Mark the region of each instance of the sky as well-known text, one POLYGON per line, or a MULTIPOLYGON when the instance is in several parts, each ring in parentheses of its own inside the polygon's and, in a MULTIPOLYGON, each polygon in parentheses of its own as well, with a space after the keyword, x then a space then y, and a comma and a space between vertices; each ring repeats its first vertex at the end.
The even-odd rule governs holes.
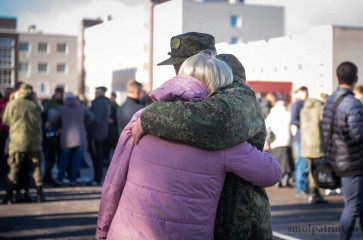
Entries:
MULTIPOLYGON (((122 11, 129 11, 129 8, 141 7, 146 0, 0 0, 0 16, 8 16, 17 17, 19 31, 23 32, 27 31, 28 26, 35 24, 37 28, 45 33, 54 33, 74 35, 78 35, 80 31, 80 23, 83 18, 95 18, 99 17, 106 19, 107 15, 111 15, 114 19, 122 18, 122 11)), ((285 6, 285 33, 288 35, 306 31, 312 26, 329 24, 355 26, 363 26, 363 18, 361 15, 363 8, 363 0, 259 0, 245 0, 246 4, 266 5, 281 6, 285 6)))

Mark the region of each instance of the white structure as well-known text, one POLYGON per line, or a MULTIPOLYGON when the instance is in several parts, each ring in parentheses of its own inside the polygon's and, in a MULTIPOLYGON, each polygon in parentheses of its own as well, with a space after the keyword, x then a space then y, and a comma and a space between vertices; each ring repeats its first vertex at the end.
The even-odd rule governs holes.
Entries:
MULTIPOLYGON (((252 86, 256 86, 255 91, 261 92, 262 83, 276 83, 277 88, 283 83, 292 83, 291 91, 303 85, 308 86, 311 97, 318 97, 321 92, 331 93, 336 89, 337 85, 335 70, 338 65, 344 61, 350 61, 356 64, 359 70, 363 68, 363 28, 355 28, 326 25, 312 28, 309 32, 289 36, 258 41, 250 42, 246 44, 241 43, 232 45, 225 43, 217 44, 217 51, 220 53, 229 53, 233 54, 242 62, 246 69, 247 80, 252 86)), ((360 79, 359 84, 363 84, 360 79)))
POLYGON ((131 8, 130 11, 125 12, 115 20, 108 21, 85 29, 85 69, 86 75, 85 79, 86 85, 86 96, 90 99, 94 98, 95 87, 104 86, 110 90, 105 94, 109 95, 112 91, 123 92, 127 81, 131 79, 135 79, 141 82, 149 82, 148 74, 150 68, 147 66, 150 48, 149 44, 150 40, 150 28, 149 24, 150 12, 150 7, 149 2, 145 0, 145 4, 131 8))
POLYGON ((55 35, 51 35, 39 33, 19 33, 19 81, 22 81, 31 84, 37 93, 39 98, 48 98, 52 96, 57 85, 61 85, 64 86, 66 91, 71 91, 75 94, 78 94, 77 68, 77 36, 55 35))
POLYGON ((134 78, 148 86, 153 76, 153 88, 158 86, 175 74, 172 67, 156 67, 156 64, 168 57, 167 53, 170 51, 170 38, 175 35, 191 31, 207 32, 215 36, 217 42, 225 41, 230 42, 249 41, 279 36, 283 36, 283 26, 284 12, 282 7, 266 7, 248 6, 239 3, 233 4, 226 1, 212 1, 172 0, 152 7, 150 1, 144 0, 144 4, 132 7, 122 13, 117 19, 96 25, 85 30, 85 67, 86 97, 94 99, 94 88, 98 86, 103 85, 109 89, 108 94, 112 91, 122 92, 127 81, 134 78), (150 57, 151 50, 153 42, 153 55, 150 57), (152 23, 154 27, 153 34, 151 30, 152 23), (149 75, 153 70, 153 75, 149 75))
POLYGON ((215 1, 205 2, 185 0, 173 0, 155 6, 154 13, 154 45, 153 52, 154 56, 153 69, 154 73, 153 78, 153 88, 157 87, 169 78, 175 75, 173 68, 169 66, 156 67, 156 64, 168 58, 167 52, 170 52, 170 38, 179 34, 192 31, 209 33, 215 37, 216 43, 221 42, 233 43, 232 44, 284 36, 284 9, 280 7, 261 6, 247 5, 239 3, 234 4, 224 1, 215 1))

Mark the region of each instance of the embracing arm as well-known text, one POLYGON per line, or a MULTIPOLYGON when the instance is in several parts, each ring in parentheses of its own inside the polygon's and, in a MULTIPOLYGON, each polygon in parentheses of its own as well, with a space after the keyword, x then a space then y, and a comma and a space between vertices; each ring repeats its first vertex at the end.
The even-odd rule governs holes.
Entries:
POLYGON ((225 150, 225 167, 227 172, 232 172, 251 184, 262 187, 268 187, 273 185, 280 181, 281 177, 281 169, 278 161, 269 154, 265 152, 262 152, 247 142, 246 142, 235 147, 225 150))
POLYGON ((130 157, 134 146, 131 135, 131 125, 139 116, 142 110, 141 110, 135 114, 132 119, 129 123, 125 128, 120 137, 117 145, 110 165, 106 175, 102 190, 97 226, 96 235, 96 239, 106 239, 110 226, 117 209, 126 181, 128 170, 130 157))
POLYGON ((265 132, 264 122, 260 106, 253 91, 246 85, 234 83, 229 87, 223 90, 219 91, 208 97, 203 102, 158 102, 151 105, 145 109, 141 116, 141 125, 143 130, 147 133, 156 136, 192 145, 200 148, 211 149, 222 149, 231 147, 257 136, 264 139, 261 141, 263 146, 258 146, 259 148, 263 147, 265 132))

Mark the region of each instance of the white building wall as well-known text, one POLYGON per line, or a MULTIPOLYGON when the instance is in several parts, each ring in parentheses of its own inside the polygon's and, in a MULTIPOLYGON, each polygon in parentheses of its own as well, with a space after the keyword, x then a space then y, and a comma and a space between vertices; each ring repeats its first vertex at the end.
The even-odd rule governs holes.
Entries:
POLYGON ((150 17, 145 15, 145 8, 142 4, 141 6, 133 8, 122 17, 117 20, 110 21, 85 29, 85 67, 86 75, 85 79, 86 85, 86 96, 92 100, 94 97, 95 87, 104 86, 108 88, 106 95, 110 95, 111 91, 120 91, 114 88, 118 85, 114 82, 113 73, 127 71, 129 69, 137 69, 135 79, 141 82, 148 82, 148 79, 144 79, 145 76, 144 71, 145 39, 149 38, 149 32, 145 31, 145 17, 150 17))
POLYGON ((153 88, 157 88, 163 83, 172 77, 175 76, 175 72, 173 66, 166 65, 161 66, 157 66, 157 64, 171 57, 166 53, 170 52, 170 41, 171 37, 183 33, 182 23, 183 19, 183 0, 173 0, 154 6, 154 34, 153 63, 153 88))
POLYGON ((19 51, 19 63, 29 63, 29 69, 27 73, 19 73, 19 81, 22 81, 31 84, 40 98, 48 98, 52 96, 57 85, 64 85, 66 91, 71 91, 76 94, 78 93, 77 66, 77 36, 52 35, 27 33, 21 33, 19 36, 19 42, 29 42, 29 51, 26 53, 19 51), (57 53, 57 43, 66 43, 67 46, 66 53, 57 53), (38 43, 48 43, 48 51, 44 53, 38 51, 38 43), (47 63, 47 73, 38 73, 38 63, 47 63), (56 68, 58 64, 66 64, 66 73, 57 73, 56 68), (45 91, 41 93, 41 85, 44 85, 45 91))
MULTIPOLYGON (((334 77, 336 76, 335 71, 339 64, 345 61, 350 61, 357 65, 358 69, 358 84, 363 85, 363 73, 362 75, 363 69, 363 28, 356 28, 338 27, 338 26, 333 28, 333 66, 332 73, 334 77)), ((338 81, 334 80, 334 90, 337 86, 337 82, 338 81)))
POLYGON ((217 51, 220 53, 224 52, 234 54, 242 63, 246 70, 247 81, 293 82, 293 90, 304 85, 308 87, 311 96, 318 97, 321 92, 331 93, 333 88, 332 61, 333 54, 332 49, 333 38, 332 31, 332 26, 321 26, 312 29, 308 32, 294 35, 270 39, 267 41, 263 40, 231 45, 224 43, 217 45, 217 51))
POLYGON ((154 13, 154 46, 153 51, 154 57, 153 72, 153 89, 159 86, 176 74, 172 66, 156 66, 156 64, 168 58, 167 52, 170 52, 170 37, 192 31, 209 33, 215 37, 216 43, 221 42, 230 42, 231 37, 237 37, 244 41, 249 41, 269 38, 283 35, 284 31, 284 12, 283 8, 277 7, 270 7, 250 6, 243 4, 231 4, 227 2, 197 2, 189 0, 173 0, 155 6, 154 13), (241 28, 234 28, 230 26, 230 17, 233 15, 240 16, 242 20, 241 28))
POLYGON ((183 4, 183 32, 190 32, 192 31, 203 32, 211 34, 215 37, 217 43, 222 42, 226 42, 230 43, 232 37, 238 37, 242 42, 246 42, 282 36, 284 35, 284 9, 280 7, 249 5, 241 3, 232 4, 223 1, 195 2, 196 1, 185 0, 183 4), (237 27, 231 27, 231 16, 238 16, 240 25, 237 27))

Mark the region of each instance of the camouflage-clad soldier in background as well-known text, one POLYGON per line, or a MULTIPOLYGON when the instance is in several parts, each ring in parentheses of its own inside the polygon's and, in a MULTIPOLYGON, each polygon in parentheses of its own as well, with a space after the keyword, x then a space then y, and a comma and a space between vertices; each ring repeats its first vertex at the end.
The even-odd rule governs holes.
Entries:
MULTIPOLYGON (((139 127, 141 122, 135 122, 133 135, 136 143, 140 132, 144 131, 149 134, 207 149, 222 149, 232 147, 248 140, 253 145, 262 150, 265 141, 266 131, 261 108, 253 90, 245 84, 245 72, 243 66, 232 54, 221 54, 218 58, 228 63, 232 67, 234 82, 229 86, 213 93, 202 102, 156 102, 145 109, 141 116, 142 131, 139 127)), ((215 239, 272 239, 270 207, 267 195, 264 189, 254 186, 233 174, 229 173, 227 175, 217 211, 215 230, 215 239)), ((171 57, 158 65, 173 65, 177 73, 182 62, 187 58, 205 49, 215 49, 213 36, 200 33, 187 33, 171 38, 171 57)))
POLYGON ((35 101, 32 86, 23 83, 20 88, 15 99, 9 102, 6 107, 3 118, 4 123, 10 127, 9 136, 9 154, 8 163, 10 168, 6 185, 6 195, 3 202, 5 203, 12 200, 12 192, 17 186, 19 178, 19 173, 24 166, 30 166, 33 170, 33 177, 37 190, 38 202, 42 202, 45 201, 42 189, 42 179, 40 167, 41 163, 42 124, 41 109, 35 101))

